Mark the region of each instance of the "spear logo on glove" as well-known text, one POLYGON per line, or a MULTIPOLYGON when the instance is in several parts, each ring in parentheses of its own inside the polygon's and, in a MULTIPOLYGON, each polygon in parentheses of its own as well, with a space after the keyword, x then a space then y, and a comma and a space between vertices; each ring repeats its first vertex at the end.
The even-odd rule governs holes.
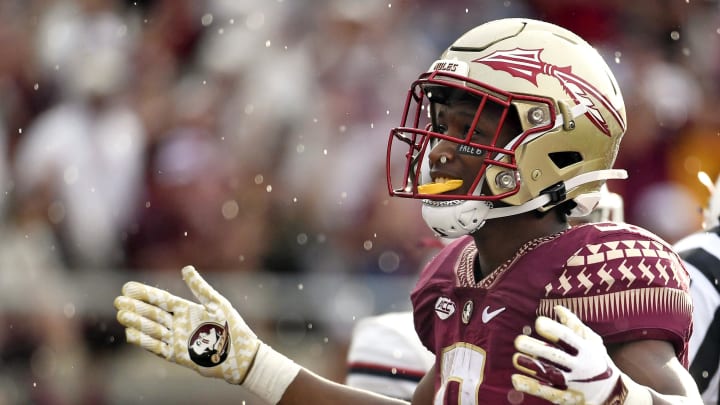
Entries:
POLYGON ((188 350, 191 360, 200 366, 211 367, 218 365, 227 358, 229 342, 228 335, 229 331, 227 321, 224 326, 213 322, 208 322, 198 326, 192 334, 188 342, 188 350))

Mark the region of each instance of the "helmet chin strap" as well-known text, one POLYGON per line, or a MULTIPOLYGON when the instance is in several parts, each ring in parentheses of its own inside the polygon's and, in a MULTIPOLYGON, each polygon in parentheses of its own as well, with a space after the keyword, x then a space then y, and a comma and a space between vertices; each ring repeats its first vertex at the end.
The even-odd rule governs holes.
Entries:
MULTIPOLYGON (((500 207, 493 208, 491 203, 487 201, 471 200, 455 200, 443 202, 436 202, 424 201, 422 209, 422 215, 427 225, 441 236, 448 238, 455 238, 470 234, 484 226, 486 220, 517 215, 538 209, 552 202, 552 197, 546 193, 518 206, 500 207)), ((627 178, 627 171, 620 169, 607 169, 581 174, 564 182, 565 189, 570 190, 587 183, 604 180, 627 178)))
MULTIPOLYGON (((491 219, 511 216, 532 211, 540 208, 546 205, 552 201, 551 197, 547 194, 543 194, 518 206, 501 207, 491 208, 485 219, 491 219)), ((619 179, 627 179, 627 172, 622 169, 605 169, 581 174, 568 180, 564 184, 566 190, 571 190, 581 185, 588 183, 602 180, 619 179)))

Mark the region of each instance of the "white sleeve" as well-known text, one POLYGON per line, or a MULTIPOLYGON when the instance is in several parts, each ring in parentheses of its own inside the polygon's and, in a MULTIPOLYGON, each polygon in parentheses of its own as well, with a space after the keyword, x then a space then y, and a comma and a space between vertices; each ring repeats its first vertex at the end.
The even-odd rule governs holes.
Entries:
POLYGON ((348 370, 346 381, 347 385, 372 391, 397 398, 410 399, 419 380, 434 365, 434 355, 423 346, 415 332, 411 312, 385 314, 360 320, 355 326, 347 356, 348 370))

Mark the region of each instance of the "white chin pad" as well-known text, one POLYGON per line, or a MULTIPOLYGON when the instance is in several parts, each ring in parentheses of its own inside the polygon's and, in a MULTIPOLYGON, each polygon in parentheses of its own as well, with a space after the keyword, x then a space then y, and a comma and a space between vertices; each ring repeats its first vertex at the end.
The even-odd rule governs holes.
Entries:
POLYGON ((483 226, 486 218, 492 206, 488 202, 473 200, 458 202, 458 201, 436 202, 438 201, 423 202, 422 211, 422 215, 427 225, 441 236, 449 238, 455 238, 470 234, 483 226))

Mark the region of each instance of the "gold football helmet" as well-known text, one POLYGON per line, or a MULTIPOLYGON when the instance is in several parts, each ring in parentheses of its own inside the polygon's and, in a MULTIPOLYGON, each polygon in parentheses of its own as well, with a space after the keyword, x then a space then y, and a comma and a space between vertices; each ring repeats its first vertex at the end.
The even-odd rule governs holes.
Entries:
POLYGON ((423 218, 435 232, 444 237, 456 237, 474 232, 488 219, 511 216, 534 210, 544 211, 571 199, 578 203, 572 214, 580 216, 589 213, 597 203, 600 188, 607 179, 626 178, 625 171, 612 169, 626 125, 625 107, 620 90, 611 71, 597 51, 581 38, 566 29, 549 23, 528 19, 502 19, 478 26, 460 37, 410 86, 400 126, 391 130, 387 153, 387 177, 390 194, 394 196, 423 199, 423 218), (452 136, 436 122, 438 106, 460 98, 475 101, 474 115, 462 136, 452 136), (450 153, 469 155, 483 162, 470 182, 439 168, 453 158, 430 159, 434 146, 448 148, 448 142, 455 144, 450 153), (515 132, 505 140, 500 134, 510 128, 515 132), (478 136, 481 121, 485 135, 478 136), (495 120, 488 131, 487 119, 495 120))

